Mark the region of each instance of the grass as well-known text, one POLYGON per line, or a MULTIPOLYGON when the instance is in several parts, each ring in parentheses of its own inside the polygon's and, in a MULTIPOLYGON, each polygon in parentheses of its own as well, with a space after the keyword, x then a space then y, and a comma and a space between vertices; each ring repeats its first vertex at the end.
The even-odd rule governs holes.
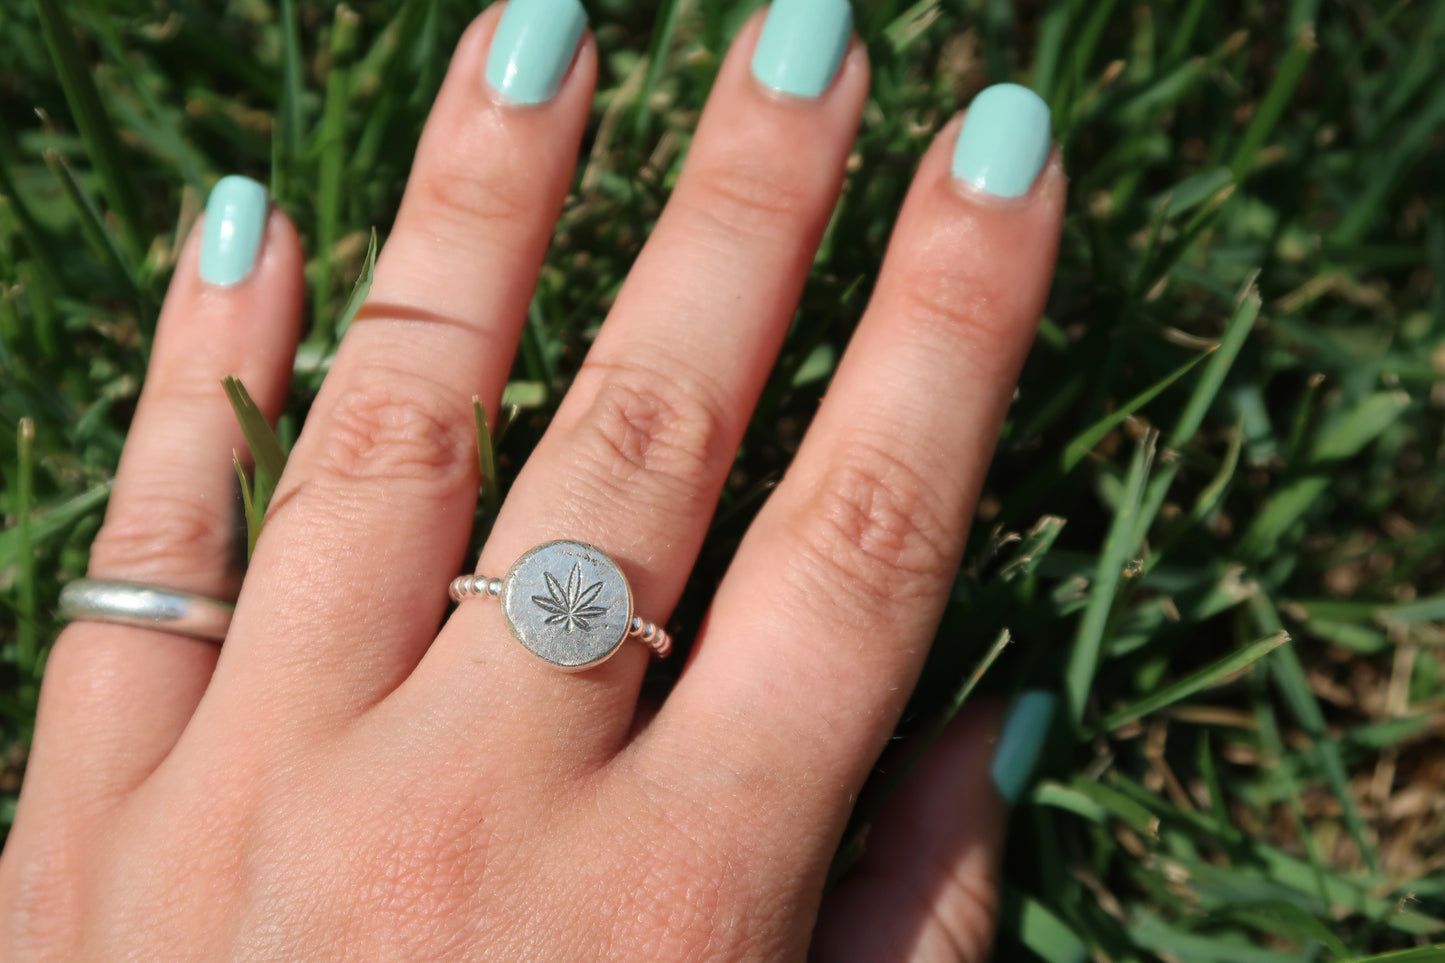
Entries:
MULTIPOLYGON (((1445 592, 1442 440, 1445 367, 1445 162, 1445 4, 1282 0, 1027 3, 878 0, 855 9, 875 66, 875 85, 844 195, 788 343, 753 423, 676 625, 686 639, 745 526, 788 461, 866 299, 903 191, 928 138, 986 82, 1021 79, 1048 98, 1073 179, 1054 295, 999 446, 957 587, 904 730, 926 732, 989 653, 981 690, 1044 686, 1065 696, 1035 790, 1017 812, 1009 845, 999 959, 1220 962, 1445 959, 1445 827, 1445 592)), ((292 440, 338 339, 373 227, 385 238, 423 118, 455 38, 476 7, 456 0, 389 0, 349 8, 302 0, 36 2, 0 10, 0 605, 1 820, 10 822, 59 585, 83 572, 139 386, 155 316, 180 240, 216 177, 236 171, 264 179, 307 237, 313 316, 281 442, 292 440)), ((532 448, 669 191, 727 39, 755 3, 593 0, 603 72, 578 181, 538 288, 494 455, 500 492, 532 448)), ((860 808, 862 822, 891 783, 880 779, 860 808)))

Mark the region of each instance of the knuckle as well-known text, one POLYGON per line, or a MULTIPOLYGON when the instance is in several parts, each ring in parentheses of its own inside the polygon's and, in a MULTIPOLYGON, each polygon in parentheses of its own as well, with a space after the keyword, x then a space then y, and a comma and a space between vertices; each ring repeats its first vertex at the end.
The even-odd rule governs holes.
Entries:
POLYGON ((980 276, 976 271, 955 265, 925 262, 914 267, 897 290, 901 302, 899 315, 910 325, 941 332, 953 339, 962 338, 965 342, 983 347, 995 345, 1006 336, 1009 325, 1000 306, 1005 303, 993 280, 980 276))
POLYGON ((941 498, 916 469, 878 443, 856 438, 836 454, 802 509, 788 519, 801 552, 799 559, 811 582, 828 585, 827 597, 836 598, 840 586, 870 615, 885 615, 901 605, 929 597, 939 583, 953 575, 956 534, 940 503, 941 498))
POLYGON ((710 492, 726 458, 725 431, 716 395, 698 371, 676 378, 629 366, 610 365, 598 374, 605 379, 577 424, 573 436, 580 452, 592 463, 597 476, 632 492, 646 485, 659 495, 690 506, 710 492))
POLYGON ((370 481, 416 483, 418 490, 451 494, 456 486, 471 481, 472 439, 466 401, 453 389, 420 373, 394 368, 369 368, 353 377, 332 401, 323 424, 316 462, 322 477, 348 484, 370 481))
POLYGON ((728 163, 716 164, 700 170, 686 193, 679 192, 677 197, 691 199, 684 204, 727 237, 755 238, 793 231, 811 207, 812 189, 800 173, 779 164, 757 159, 730 159, 728 163))
POLYGON ((455 152, 457 162, 426 167, 416 172, 414 187, 428 217, 450 222, 485 222, 506 224, 534 220, 537 212, 537 199, 527 172, 497 159, 500 152, 490 149, 480 155, 464 151, 455 152), (490 156, 489 162, 472 165, 464 161, 477 156, 490 156))
POLYGON ((239 503, 228 505, 229 511, 218 511, 216 505, 189 497, 182 491, 152 490, 128 499, 121 510, 109 512, 90 549, 90 573, 95 577, 151 578, 195 580, 198 571, 210 576, 230 563, 240 530, 239 503))
POLYGON ((166 408, 184 411, 199 408, 219 408, 227 405, 225 392, 218 371, 225 371, 232 366, 218 356, 213 359, 202 359, 200 364, 195 357, 178 358, 163 367, 156 365, 148 376, 147 386, 158 400, 163 400, 166 408))

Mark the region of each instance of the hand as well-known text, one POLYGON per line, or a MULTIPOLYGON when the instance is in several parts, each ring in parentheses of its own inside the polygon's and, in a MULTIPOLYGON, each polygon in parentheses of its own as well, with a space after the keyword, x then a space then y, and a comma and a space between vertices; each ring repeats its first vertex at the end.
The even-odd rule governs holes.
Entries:
MULTIPOLYGON (((243 585, 231 566, 232 449, 244 446, 217 379, 234 372, 273 419, 282 409, 302 312, 302 254, 294 228, 251 181, 223 181, 180 258, 90 574, 239 600, 224 648, 149 630, 81 621, 64 631, 50 657, 30 770, 0 872, 0 938, 16 960, 381 960, 799 959, 982 961, 991 941, 995 867, 1007 806, 990 784, 996 714, 975 708, 957 720, 885 812, 856 871, 823 900, 824 876, 855 797, 912 690, 954 577, 976 496, 1049 284, 1065 186, 1041 102, 1016 88, 991 89, 923 157, 870 304, 797 457, 741 545, 677 685, 661 706, 638 708, 647 648, 630 640, 602 667, 568 675, 534 658, 510 637, 496 603, 467 602, 444 622, 447 582, 463 565, 477 488, 470 397, 496 411, 543 255, 573 175, 598 63, 575 0, 515 0, 488 9, 463 36, 430 119, 368 300, 349 330, 289 462, 243 585)), ((535 544, 562 537, 598 545, 622 565, 642 616, 663 621, 678 599, 836 200, 868 87, 868 65, 840 3, 779 0, 760 44, 761 13, 741 31, 719 75, 679 184, 546 435, 515 482, 477 567, 497 575, 535 544)))

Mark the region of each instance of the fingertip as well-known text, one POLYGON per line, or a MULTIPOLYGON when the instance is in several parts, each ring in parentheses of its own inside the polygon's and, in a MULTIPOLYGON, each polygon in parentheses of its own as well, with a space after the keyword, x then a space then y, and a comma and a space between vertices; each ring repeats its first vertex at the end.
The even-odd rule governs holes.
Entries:
POLYGON ((1018 696, 998 730, 990 773, 991 780, 1000 797, 1010 806, 1017 803, 1031 782, 1056 712, 1058 699, 1054 693, 1042 690, 1026 690, 1018 696))
POLYGON ((1056 143, 1049 145, 1038 171, 1026 188, 1018 193, 1006 195, 985 189, 958 172, 957 157, 968 114, 961 111, 950 119, 937 133, 919 164, 915 177, 915 186, 929 190, 929 205, 941 204, 951 210, 995 213, 1002 218, 1050 218, 1061 212, 1068 182, 1062 152, 1056 143))
POLYGON ((999 703, 979 699, 971 702, 950 722, 887 803, 867 835, 867 847, 860 862, 829 897, 821 915, 816 947, 822 958, 843 960, 902 959, 958 959, 968 963, 983 963, 995 929, 998 867, 1008 810, 996 794, 980 790, 988 780, 993 744, 1002 714, 999 703))
POLYGON ((836 54, 826 51, 814 58, 800 57, 774 43, 769 51, 769 22, 780 2, 753 13, 737 32, 726 55, 711 102, 717 98, 717 91, 727 90, 739 96, 755 111, 772 111, 793 115, 827 109, 839 104, 861 103, 871 82, 869 58, 866 47, 849 28, 836 54))
POLYGON ((1027 195, 1040 176, 1052 148, 1052 117, 1047 103, 1032 90, 1019 84, 999 83, 986 88, 976 95, 965 114, 951 157, 951 171, 956 180, 989 196, 1008 199, 1027 195))
POLYGON ((481 92, 495 107, 511 111, 543 108, 575 93, 579 83, 589 94, 595 82, 597 58, 596 47, 585 10, 579 0, 513 0, 491 6, 474 20, 457 52, 467 54, 467 68, 479 81, 481 92))
POLYGON ((775 0, 770 6, 753 14, 734 40, 734 48, 745 54, 752 77, 759 89, 770 96, 803 104, 826 98, 836 89, 858 80, 860 67, 866 84, 867 50, 853 31, 852 7, 848 0, 775 0))
POLYGON ((264 371, 267 386, 276 381, 280 388, 263 390, 248 382, 248 388, 266 398, 262 408, 278 408, 303 319, 305 257, 299 233, 287 214, 272 202, 264 215, 251 262, 244 275, 229 283, 214 282, 216 265, 206 265, 216 233, 217 211, 208 211, 194 224, 182 246, 158 322, 149 377, 188 383, 198 377, 214 378, 217 364, 239 373, 250 370, 253 381, 264 371), (181 376, 189 370, 207 373, 181 376))

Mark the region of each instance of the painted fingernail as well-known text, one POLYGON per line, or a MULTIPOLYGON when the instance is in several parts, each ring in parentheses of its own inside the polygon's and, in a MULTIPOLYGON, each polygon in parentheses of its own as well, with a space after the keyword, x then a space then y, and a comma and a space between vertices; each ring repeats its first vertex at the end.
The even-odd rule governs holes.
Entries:
POLYGON ((811 98, 819 97, 830 86, 848 48, 852 30, 852 12, 848 0, 775 0, 770 9, 753 54, 752 69, 757 79, 768 86, 788 94, 811 98))
POLYGON ((550 100, 560 88, 576 52, 587 22, 586 13, 579 0, 509 0, 495 31, 489 51, 486 72, 488 83, 509 101, 524 105, 540 104, 550 100))
POLYGON ((1026 194, 1046 163, 1051 145, 1051 117, 1049 107, 1036 93, 1020 85, 1006 83, 988 87, 977 95, 969 107, 955 146, 952 164, 954 176, 986 192, 1003 197, 1016 197, 1026 194))
POLYGON ((996 746, 990 775, 1001 796, 1011 805, 1015 804, 1029 784, 1055 712, 1058 698, 1051 692, 1039 690, 1028 690, 1018 696, 1003 725, 996 746))
POLYGON ((233 175, 222 178, 212 189, 207 202, 200 253, 199 270, 202 279, 212 284, 227 285, 238 283, 251 273, 264 235, 268 209, 267 190, 263 185, 249 178, 233 175))

